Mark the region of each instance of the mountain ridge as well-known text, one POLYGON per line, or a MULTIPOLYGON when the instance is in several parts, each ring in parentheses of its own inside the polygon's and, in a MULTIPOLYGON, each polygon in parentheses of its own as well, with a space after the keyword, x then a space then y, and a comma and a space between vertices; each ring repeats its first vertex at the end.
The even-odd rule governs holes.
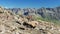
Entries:
MULTIPOLYGON (((60 25, 57 25, 51 22, 47 22, 47 21, 42 21, 42 18, 39 17, 43 17, 41 15, 34 13, 34 11, 31 10, 28 10, 28 12, 27 13, 25 13, 26 11, 22 13, 21 11, 17 13, 14 13, 13 11, 0 7, 0 34, 60 34, 60 25), (18 14, 19 13, 19 14, 18 14), (25 13, 25 14, 24 13, 25 13), (38 17, 38 18, 37 18, 38 17)), ((43 11, 43 12, 46 12, 46 11, 43 11)), ((23 11, 23 10, 22 11, 23 11)), ((41 13, 41 12, 40 12, 41 13)), ((45 13, 44 13, 45 14, 45 13)))
POLYGON ((10 9, 10 8, 6 10, 10 10, 14 13, 16 14, 27 15, 25 16, 30 15, 36 15, 40 16, 44 19, 46 19, 52 21, 50 20, 55 20, 60 21, 60 7, 50 8, 46 8, 43 7, 38 9, 34 8, 30 9, 32 8, 23 8, 25 9, 18 8, 14 8, 10 9))

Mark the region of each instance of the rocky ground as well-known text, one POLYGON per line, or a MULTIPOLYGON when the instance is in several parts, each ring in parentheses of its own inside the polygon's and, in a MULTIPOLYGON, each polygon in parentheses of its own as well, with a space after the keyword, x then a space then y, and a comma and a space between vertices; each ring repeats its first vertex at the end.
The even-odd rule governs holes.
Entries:
POLYGON ((39 20, 39 21, 34 20, 30 20, 26 17, 22 17, 24 16, 20 15, 21 16, 13 14, 12 12, 8 10, 4 10, 4 8, 0 8, 0 34, 60 34, 60 26, 56 25, 52 23, 39 20))

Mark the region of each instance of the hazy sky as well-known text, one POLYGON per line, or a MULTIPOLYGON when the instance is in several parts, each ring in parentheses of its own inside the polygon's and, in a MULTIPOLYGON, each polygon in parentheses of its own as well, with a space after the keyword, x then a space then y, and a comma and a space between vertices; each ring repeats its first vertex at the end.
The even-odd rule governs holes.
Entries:
POLYGON ((16 8, 34 8, 47 7, 53 7, 60 6, 60 0, 0 0, 0 6, 2 6, 11 8, 15 7, 16 8))

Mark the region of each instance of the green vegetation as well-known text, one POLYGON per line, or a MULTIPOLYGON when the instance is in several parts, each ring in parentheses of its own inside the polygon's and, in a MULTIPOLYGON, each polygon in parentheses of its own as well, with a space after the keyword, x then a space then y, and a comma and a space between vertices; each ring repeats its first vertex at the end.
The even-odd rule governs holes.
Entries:
POLYGON ((55 19, 51 19, 50 17, 45 18, 39 17, 35 17, 36 20, 40 20, 44 21, 51 22, 55 24, 59 24, 60 25, 59 21, 60 23, 60 21, 55 19))

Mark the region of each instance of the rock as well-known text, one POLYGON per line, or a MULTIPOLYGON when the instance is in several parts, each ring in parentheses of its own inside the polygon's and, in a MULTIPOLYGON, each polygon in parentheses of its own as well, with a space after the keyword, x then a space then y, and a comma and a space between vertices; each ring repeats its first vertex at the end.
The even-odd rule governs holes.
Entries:
POLYGON ((24 22, 23 25, 31 28, 35 28, 38 24, 38 22, 36 21, 33 21, 29 22, 24 22))
POLYGON ((5 33, 5 29, 4 25, 0 25, 0 33, 3 33, 1 34, 5 33))
POLYGON ((27 23, 33 26, 33 27, 38 25, 38 22, 36 21, 32 21, 30 22, 27 23))
POLYGON ((4 11, 4 10, 0 5, 0 13, 3 13, 4 11))

